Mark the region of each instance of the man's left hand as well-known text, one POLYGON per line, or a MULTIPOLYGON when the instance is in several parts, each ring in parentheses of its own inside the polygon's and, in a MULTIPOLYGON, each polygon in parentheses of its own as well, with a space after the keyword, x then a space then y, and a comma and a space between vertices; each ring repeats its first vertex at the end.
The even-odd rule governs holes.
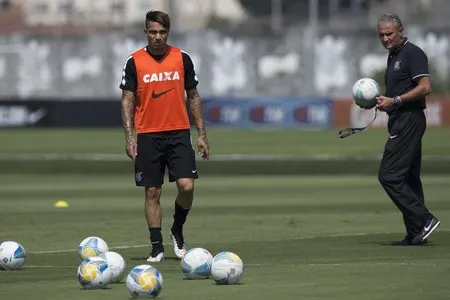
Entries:
POLYGON ((381 96, 377 97, 377 102, 376 108, 381 111, 387 111, 394 103, 394 102, 393 98, 383 96, 382 94, 381 96))
POLYGON ((198 152, 202 154, 202 159, 204 160, 208 160, 209 158, 209 143, 207 138, 206 135, 199 136, 197 141, 198 147, 198 152))

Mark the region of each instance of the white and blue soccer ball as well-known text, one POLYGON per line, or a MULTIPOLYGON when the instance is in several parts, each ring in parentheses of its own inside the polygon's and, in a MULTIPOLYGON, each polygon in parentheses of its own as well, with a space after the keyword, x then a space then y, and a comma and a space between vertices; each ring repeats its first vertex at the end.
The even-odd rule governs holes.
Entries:
POLYGON ((225 251, 217 254, 213 259, 211 269, 211 276, 214 281, 218 284, 227 285, 235 284, 239 283, 243 274, 244 268, 242 259, 239 256, 232 252, 225 251))
POLYGON ((77 275, 78 280, 82 287, 86 289, 99 289, 104 288, 111 282, 112 276, 112 272, 107 262, 103 259, 99 257, 91 257, 86 259, 82 262, 78 268, 77 275))
POLYGON ((111 251, 107 251, 107 252, 102 253, 99 257, 105 260, 108 264, 108 265, 112 272, 112 276, 111 283, 117 283, 121 281, 123 277, 125 269, 126 269, 126 263, 124 259, 119 253, 111 251))
POLYGON ((131 270, 127 277, 126 282, 127 287, 128 291, 132 298, 156 298, 161 293, 163 285, 163 278, 161 272, 152 266, 150 265, 138 265, 131 270))
POLYGON ((193 248, 186 252, 182 259, 181 264, 182 271, 186 278, 191 279, 208 279, 211 275, 211 268, 213 257, 211 253, 207 250, 202 248, 193 248))
POLYGON ((21 269, 25 263, 26 259, 26 253, 24 247, 20 244, 14 241, 5 241, 0 244, 0 270, 14 270, 21 269))
POLYGON ((355 82, 352 88, 352 93, 355 103, 359 106, 363 108, 370 109, 374 107, 377 103, 377 97, 380 96, 381 92, 379 85, 374 79, 370 78, 361 78, 355 82))
POLYGON ((78 255, 81 260, 85 260, 86 258, 99 256, 100 255, 105 252, 109 251, 108 245, 107 244, 102 238, 94 236, 90 236, 90 237, 85 238, 79 245, 77 249, 78 255))

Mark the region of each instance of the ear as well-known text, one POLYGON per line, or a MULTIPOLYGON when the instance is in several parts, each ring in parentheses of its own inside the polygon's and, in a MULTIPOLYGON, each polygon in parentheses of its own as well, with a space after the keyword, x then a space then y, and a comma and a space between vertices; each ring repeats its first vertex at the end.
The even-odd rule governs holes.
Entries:
POLYGON ((147 35, 147 30, 148 29, 144 28, 144 34, 147 35))

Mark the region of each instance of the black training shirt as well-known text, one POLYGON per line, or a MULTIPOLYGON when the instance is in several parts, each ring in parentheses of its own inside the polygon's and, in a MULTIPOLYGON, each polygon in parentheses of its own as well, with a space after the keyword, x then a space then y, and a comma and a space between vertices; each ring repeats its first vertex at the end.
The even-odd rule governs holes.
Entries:
MULTIPOLYGON (((385 74, 386 96, 389 97, 401 96, 417 86, 417 80, 421 77, 430 75, 428 64, 428 58, 422 49, 410 42, 405 38, 404 44, 399 48, 389 53, 386 72, 385 74)), ((426 102, 425 97, 412 102, 404 103, 395 110, 426 109, 426 102)))

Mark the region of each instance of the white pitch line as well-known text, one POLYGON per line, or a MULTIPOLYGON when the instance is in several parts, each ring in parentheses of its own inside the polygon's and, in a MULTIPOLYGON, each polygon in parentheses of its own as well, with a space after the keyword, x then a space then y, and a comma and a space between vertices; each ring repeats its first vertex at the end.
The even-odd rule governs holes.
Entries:
MULTIPOLYGON (((381 262, 359 261, 354 261, 352 262, 330 263, 294 263, 290 264, 282 263, 278 263, 274 262, 257 264, 245 264, 246 267, 250 267, 255 266, 253 267, 268 266, 278 266, 282 267, 293 266, 345 266, 353 264, 379 265, 387 265, 410 266, 422 266, 425 264, 410 262, 412 263, 406 262, 381 262)), ((431 263, 426 265, 434 266, 437 265, 434 263, 431 263)))
MULTIPOLYGON (((214 161, 258 161, 262 160, 269 161, 289 161, 293 160, 298 161, 360 161, 362 160, 377 161, 381 159, 380 155, 330 155, 325 154, 321 155, 294 155, 272 154, 218 154, 213 157, 214 161)), ((63 160, 86 161, 104 161, 108 162, 113 161, 129 161, 125 154, 90 153, 76 153, 68 154, 46 153, 44 154, 0 154, 0 161, 28 161, 41 160, 48 161, 63 160)), ((425 161, 450 161, 450 155, 423 155, 422 160, 425 161)), ((199 160, 201 158, 195 157, 199 160)))
MULTIPOLYGON (((336 238, 343 237, 362 236, 374 235, 395 234, 402 234, 402 232, 362 232, 358 233, 346 233, 325 235, 305 236, 304 237, 290 238, 284 239, 287 241, 308 240, 312 239, 327 238, 336 238)), ((39 251, 29 252, 27 253, 34 254, 50 254, 65 253, 76 252, 76 249, 59 249, 55 250, 45 250, 39 251)), ((143 244, 139 245, 122 245, 114 246, 110 248, 111 250, 118 249, 118 250, 123 249, 129 249, 142 248, 149 247, 149 244, 143 244)), ((247 242, 250 240, 241 240, 237 241, 233 241, 229 243, 234 243, 247 242)), ((449 232, 450 230, 442 229, 437 232, 449 232)), ((281 240, 266 240, 262 242, 283 241, 281 240)), ((201 244, 201 242, 197 242, 197 244, 201 244)))
POLYGON ((64 266, 48 265, 25 265, 24 268, 52 268, 50 269, 57 268, 76 268, 79 266, 64 266))
MULTIPOLYGON (((330 263, 292 263, 290 264, 273 262, 253 264, 245 264, 246 267, 266 267, 270 266, 277 267, 308 266, 317 267, 326 266, 324 267, 335 266, 339 266, 358 265, 365 264, 363 265, 384 266, 422 266, 426 265, 431 266, 436 266, 436 263, 425 263, 403 262, 381 262, 359 261, 352 262, 330 263)), ((24 268, 34 268, 38 269, 40 268, 57 269, 69 268, 71 269, 79 267, 75 265, 71 266, 66 265, 62 266, 52 265, 25 265, 24 268)))
MULTIPOLYGON (((57 250, 44 250, 40 251, 28 252, 31 254, 50 254, 65 253, 76 252, 76 249, 59 249, 57 250)), ((111 247, 111 250, 118 249, 127 249, 138 248, 149 247, 149 244, 145 244, 147 245, 122 245, 111 247)))

